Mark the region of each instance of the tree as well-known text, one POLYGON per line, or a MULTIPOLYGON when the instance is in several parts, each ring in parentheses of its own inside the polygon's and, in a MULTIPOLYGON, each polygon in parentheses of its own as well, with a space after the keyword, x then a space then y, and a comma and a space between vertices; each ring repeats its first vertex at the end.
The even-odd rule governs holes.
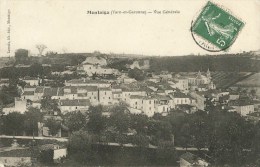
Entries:
POLYGON ((46 54, 47 57, 49 57, 57 55, 59 53, 52 51, 48 51, 46 54))
POLYGON ((106 126, 106 122, 107 122, 105 117, 101 115, 103 114, 102 113, 103 109, 101 105, 95 107, 91 106, 89 110, 89 122, 88 120, 87 126, 88 130, 95 134, 96 134, 100 135, 102 131, 103 132, 105 130, 106 126))
POLYGON ((81 130, 79 131, 73 132, 71 136, 70 134, 69 141, 68 149, 70 154, 71 155, 79 162, 84 163, 90 155, 92 151, 91 148, 92 140, 92 136, 85 131, 81 130))
POLYGON ((24 113, 25 121, 25 126, 24 124, 26 134, 29 135, 37 135, 38 129, 38 122, 42 122, 43 118, 43 114, 39 109, 35 108, 29 108, 29 110, 28 111, 24 113))
POLYGON ((190 126, 187 122, 185 125, 184 123, 180 130, 181 135, 180 138, 181 139, 180 142, 182 143, 180 143, 182 147, 187 149, 189 144, 191 143, 191 137, 190 126))
POLYGON ((58 133, 61 128, 61 122, 54 119, 54 118, 50 118, 45 121, 45 126, 49 128, 49 133, 53 136, 54 136, 58 133))
POLYGON ((68 127, 71 132, 78 131, 85 127, 86 127, 86 122, 87 124, 86 117, 86 116, 79 111, 75 111, 67 113, 64 117, 64 124, 68 127))
POLYGON ((250 131, 250 127, 242 117, 236 113, 231 113, 224 111, 220 111, 218 112, 214 112, 209 115, 209 119, 207 123, 209 127, 209 154, 213 157, 215 165, 223 165, 228 164, 236 166, 241 166, 243 162, 244 158, 243 151, 244 148, 248 148, 248 137, 253 135, 247 132, 250 131))
POLYGON ((250 91, 250 95, 253 100, 256 96, 257 91, 255 89, 251 89, 250 91))
POLYGON ((140 134, 135 134, 137 135, 133 135, 131 139, 132 139, 132 143, 140 147, 148 147, 149 145, 149 139, 146 135, 140 134))
POLYGON ((4 131, 6 135, 22 135, 24 130, 24 115, 20 113, 17 112, 14 112, 7 114, 4 118, 3 122, 4 126, 4 131))
POLYGON ((37 47, 35 48, 37 48, 39 52, 39 56, 42 56, 43 51, 47 48, 47 46, 43 44, 39 44, 35 46, 37 47))
POLYGON ((86 58, 85 56, 81 55, 75 55, 71 57, 71 65, 75 65, 74 66, 81 64, 86 58))
POLYGON ((4 105, 11 104, 9 103, 14 103, 14 97, 17 97, 18 95, 18 91, 16 86, 3 86, 1 90, 0 91, 0 103, 2 103, 4 105))
POLYGON ((133 78, 137 80, 137 81, 141 81, 144 80, 145 76, 144 72, 142 70, 135 68, 130 70, 129 69, 128 76, 131 78, 133 78))
POLYGON ((248 156, 250 157, 249 162, 255 162, 259 167, 260 163, 260 122, 259 122, 255 125, 253 133, 254 134, 253 137, 250 136, 247 138, 251 137, 250 140, 252 137, 252 142, 250 147, 252 150, 251 154, 248 156))
POLYGON ((189 117, 188 121, 190 122, 191 126, 190 125, 191 130, 190 131, 193 138, 193 142, 192 144, 199 150, 204 147, 208 146, 209 134, 209 129, 206 123, 207 115, 207 113, 203 111, 199 111, 190 116, 189 117))
POLYGON ((51 114, 53 114, 53 112, 58 112, 61 110, 58 108, 58 104, 55 99, 51 99, 51 97, 47 96, 41 100, 41 108, 51 114))
POLYGON ((131 114, 130 117, 130 126, 133 130, 134 128, 138 134, 147 134, 148 122, 148 117, 145 115, 139 115, 131 114))
POLYGON ((109 119, 109 124, 117 130, 120 134, 127 133, 130 126, 130 118, 128 110, 123 104, 115 106, 110 110, 111 114, 111 115, 109 119))
POLYGON ((43 76, 44 72, 43 66, 41 64, 35 63, 31 65, 28 72, 29 74, 29 76, 34 77, 36 77, 43 76))

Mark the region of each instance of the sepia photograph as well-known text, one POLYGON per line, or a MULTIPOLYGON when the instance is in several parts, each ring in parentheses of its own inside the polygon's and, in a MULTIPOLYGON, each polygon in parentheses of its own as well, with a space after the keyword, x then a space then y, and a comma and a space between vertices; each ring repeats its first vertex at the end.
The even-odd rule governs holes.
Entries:
POLYGON ((139 0, 99 0, 0 0, 0 167, 44 167, 54 166, 58 167, 109 166, 136 166, 207 167, 260 167, 260 0, 254 0, 139 0))

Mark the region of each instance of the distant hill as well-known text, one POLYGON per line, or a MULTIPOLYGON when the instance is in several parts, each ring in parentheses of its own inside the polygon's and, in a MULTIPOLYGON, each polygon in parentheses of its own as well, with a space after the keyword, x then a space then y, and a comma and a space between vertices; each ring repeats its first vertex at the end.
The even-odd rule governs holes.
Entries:
MULTIPOLYGON (((113 54, 115 53, 107 54, 101 53, 97 51, 93 53, 74 53, 56 54, 47 56, 39 57, 29 57, 29 64, 37 63, 44 64, 53 64, 72 65, 76 65, 80 64, 85 61, 87 57, 94 57, 96 56, 107 60, 108 66, 115 68, 125 69, 124 66, 128 65, 137 60, 145 59, 150 61, 150 71, 159 72, 163 71, 176 72, 187 72, 206 71, 210 68, 210 71, 247 72, 260 72, 260 59, 257 58, 258 52, 246 52, 237 54, 215 55, 197 56, 193 55, 181 56, 170 56, 164 57, 150 56, 146 56, 138 54, 113 54)), ((6 61, 0 61, 0 67, 6 65, 6 61)))
POLYGON ((252 56, 244 54, 239 54, 237 55, 229 55, 207 56, 191 56, 169 57, 154 57, 150 59, 150 68, 152 71, 156 71, 183 72, 188 72, 201 71, 205 71, 210 68, 210 71, 217 71, 240 72, 259 72, 260 70, 260 61, 255 59, 252 59, 252 56))

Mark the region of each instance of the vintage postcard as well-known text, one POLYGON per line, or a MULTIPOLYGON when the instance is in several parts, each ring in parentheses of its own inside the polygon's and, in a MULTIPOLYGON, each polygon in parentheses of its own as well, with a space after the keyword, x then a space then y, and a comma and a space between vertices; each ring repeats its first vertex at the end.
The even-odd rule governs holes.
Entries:
POLYGON ((150 166, 199 167, 256 167, 260 165, 260 0, 139 0, 99 0, 0 0, 0 167, 9 166, 150 166))

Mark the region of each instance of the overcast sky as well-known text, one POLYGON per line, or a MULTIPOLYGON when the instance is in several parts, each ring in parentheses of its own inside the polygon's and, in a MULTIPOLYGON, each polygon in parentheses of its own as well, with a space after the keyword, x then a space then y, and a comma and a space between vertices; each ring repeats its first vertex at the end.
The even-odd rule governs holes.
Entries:
MULTIPOLYGON (((40 0, 36 1, 30 0, 0 0, 1 17, 0 56, 6 56, 7 48, 7 25, 8 8, 10 11, 11 28, 10 37, 11 57, 16 49, 21 48, 29 49, 32 54, 38 53, 34 45, 42 43, 48 47, 46 51, 51 50, 59 52, 90 52, 97 50, 107 53, 132 53, 150 55, 163 55, 174 56, 192 54, 211 54, 197 46, 193 40, 189 31, 191 22, 199 11, 208 2, 204 0, 164 1, 135 1, 131 0, 127 1, 82 1, 78 0, 74 1, 65 0, 61 1, 57 0, 40 0), (181 14, 172 14, 158 15, 154 14, 144 15, 88 15, 87 10, 103 10, 107 11, 116 10, 146 10, 150 11, 157 10, 179 10, 181 14)), ((228 52, 233 53, 260 49, 260 18, 260 1, 256 0, 224 1, 212 1, 222 5, 245 22, 245 27, 239 35, 237 39, 228 52)))

